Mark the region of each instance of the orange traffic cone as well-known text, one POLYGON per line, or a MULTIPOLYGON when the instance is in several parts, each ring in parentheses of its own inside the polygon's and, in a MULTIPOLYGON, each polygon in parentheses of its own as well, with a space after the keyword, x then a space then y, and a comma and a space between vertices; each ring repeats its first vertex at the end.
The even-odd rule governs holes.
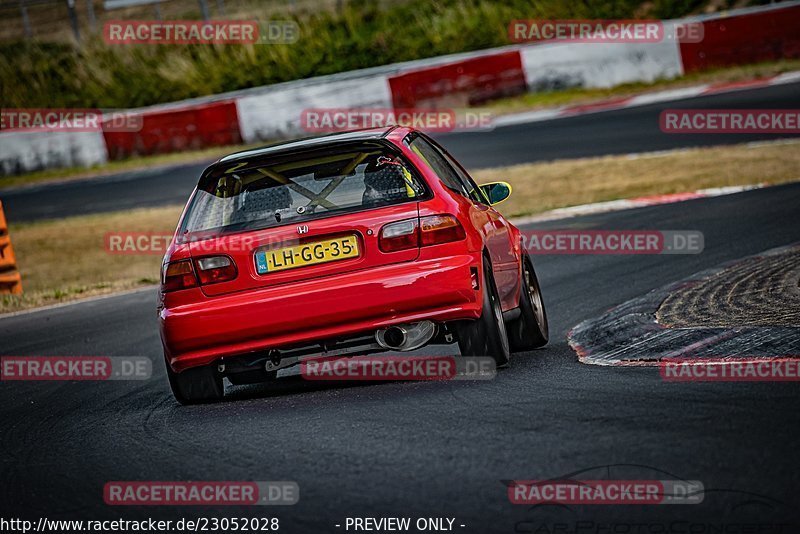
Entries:
POLYGON ((1 201, 0 204, 0 294, 22 294, 21 276, 17 269, 16 260, 13 250, 1 201))

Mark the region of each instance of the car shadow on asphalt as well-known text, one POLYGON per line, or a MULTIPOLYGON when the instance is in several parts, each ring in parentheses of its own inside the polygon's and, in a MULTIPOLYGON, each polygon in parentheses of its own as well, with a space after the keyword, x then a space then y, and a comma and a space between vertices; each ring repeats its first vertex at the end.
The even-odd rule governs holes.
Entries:
MULTIPOLYGON (((223 402, 283 397, 330 390, 350 390, 356 388, 368 388, 378 386, 404 383, 419 383, 419 380, 384 380, 380 381, 354 380, 347 381, 343 380, 334 380, 324 381, 316 380, 312 381, 304 379, 299 376, 293 376, 281 377, 272 381, 254 384, 237 386, 227 385, 225 397, 223 402)), ((453 382, 448 380, 431 380, 426 382, 453 382)))

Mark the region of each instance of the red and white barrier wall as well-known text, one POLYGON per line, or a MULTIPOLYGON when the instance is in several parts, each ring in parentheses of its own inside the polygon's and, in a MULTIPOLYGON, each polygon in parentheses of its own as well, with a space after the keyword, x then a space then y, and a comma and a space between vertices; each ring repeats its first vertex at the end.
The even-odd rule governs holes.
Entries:
POLYGON ((701 18, 704 28, 704 37, 700 43, 680 43, 681 60, 686 73, 716 67, 743 64, 786 58, 800 58, 800 2, 789 2, 761 8, 751 8, 732 12, 728 15, 701 18))
POLYGON ((673 22, 703 22, 704 38, 698 43, 677 43, 674 39, 658 43, 593 44, 554 42, 520 45, 434 58, 297 81, 216 96, 131 111, 142 116, 142 130, 135 132, 44 133, 0 132, 0 175, 67 166, 88 166, 126 157, 273 139, 304 134, 300 126, 301 112, 309 108, 463 107, 478 104, 497 97, 569 87, 610 87, 623 83, 669 78, 714 67, 800 56, 800 0, 673 22))
POLYGON ((223 100, 216 102, 191 105, 173 108, 147 110, 140 113, 141 119, 141 129, 134 132, 103 132, 109 159, 115 160, 132 156, 174 152, 201 148, 211 146, 219 146, 237 144, 242 142, 237 114, 237 104, 235 100, 223 100))
POLYGON ((243 96, 237 99, 238 115, 238 122, 243 140, 248 143, 297 135, 302 131, 300 124, 301 112, 305 109, 313 108, 352 107, 375 107, 386 108, 391 105, 391 96, 385 75, 381 74, 363 76, 355 76, 349 79, 342 76, 306 80, 281 84, 255 94, 243 96))
POLYGON ((525 47, 520 50, 528 90, 532 92, 552 90, 573 87, 606 88, 626 83, 639 82, 646 82, 677 77, 683 73, 678 46, 672 40, 661 43, 601 43, 588 45, 577 43, 546 43, 536 46, 525 47))
POLYGON ((526 91, 526 78, 520 51, 515 49, 506 51, 488 50, 475 57, 470 57, 452 62, 444 62, 426 67, 416 67, 398 72, 388 78, 393 106, 397 108, 465 107, 469 105, 480 104, 492 98, 520 94, 526 91))
POLYGON ((105 140, 101 132, 0 132, 0 176, 20 174, 41 169, 76 167, 87 167, 108 161, 108 155, 105 140))

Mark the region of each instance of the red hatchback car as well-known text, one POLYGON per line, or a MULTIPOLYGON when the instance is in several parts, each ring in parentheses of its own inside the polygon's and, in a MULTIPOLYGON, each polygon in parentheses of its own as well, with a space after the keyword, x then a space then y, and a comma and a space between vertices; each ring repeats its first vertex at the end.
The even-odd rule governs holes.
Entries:
POLYGON ((503 181, 478 187, 465 170, 442 147, 422 133, 409 128, 397 127, 341 133, 290 142, 226 156, 205 170, 186 207, 164 260, 158 314, 170 385, 177 400, 184 404, 222 399, 224 392, 223 377, 235 385, 274 379, 279 369, 298 364, 304 357, 361 355, 383 351, 411 351, 429 344, 458 343, 462 355, 492 355, 499 366, 507 365, 511 351, 524 351, 544 345, 548 339, 547 319, 533 264, 521 245, 519 230, 492 207, 509 196, 511 187, 503 181))

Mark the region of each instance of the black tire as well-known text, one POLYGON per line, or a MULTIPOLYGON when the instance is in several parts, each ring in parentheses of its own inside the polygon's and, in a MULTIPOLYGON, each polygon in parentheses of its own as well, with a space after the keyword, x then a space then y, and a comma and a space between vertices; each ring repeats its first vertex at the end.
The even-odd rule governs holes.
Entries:
POLYGON ((514 352, 528 351, 546 345, 549 339, 549 330, 546 311, 540 288, 532 262, 529 256, 524 254, 521 275, 520 314, 518 318, 508 323, 507 328, 510 346, 514 352))
POLYGON ((489 261, 484 257, 483 268, 483 293, 482 314, 481 318, 473 321, 461 321, 457 327, 459 348, 462 356, 493 356, 498 367, 507 365, 510 358, 510 348, 503 319, 500 300, 489 261))
POLYGON ((224 386, 222 377, 213 365, 191 368, 178 373, 174 372, 167 363, 167 372, 172 393, 178 402, 183 405, 213 402, 221 400, 224 396, 224 386))

